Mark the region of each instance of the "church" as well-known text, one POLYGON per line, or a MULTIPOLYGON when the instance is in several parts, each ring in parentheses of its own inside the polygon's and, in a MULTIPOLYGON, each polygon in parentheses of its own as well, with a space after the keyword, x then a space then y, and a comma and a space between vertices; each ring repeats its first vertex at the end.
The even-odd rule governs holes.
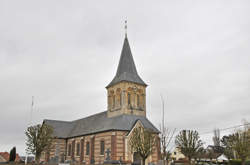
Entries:
MULTIPOLYGON (((145 128, 150 129, 157 134, 161 132, 146 118, 146 90, 147 84, 142 80, 137 71, 131 51, 127 35, 125 37, 116 74, 112 81, 106 86, 107 92, 107 110, 84 118, 72 121, 44 120, 43 123, 52 126, 54 130, 53 135, 54 139, 50 151, 42 154, 41 160, 48 161, 57 158, 61 161, 73 161, 88 164, 102 164, 107 157, 107 151, 110 151, 110 159, 122 161, 124 163, 132 163, 138 161, 139 157, 138 154, 131 152, 128 139, 131 135, 131 133, 135 127, 142 126, 145 128)), ((152 154, 147 158, 146 163, 157 163, 160 158, 160 144, 159 138, 152 154)))

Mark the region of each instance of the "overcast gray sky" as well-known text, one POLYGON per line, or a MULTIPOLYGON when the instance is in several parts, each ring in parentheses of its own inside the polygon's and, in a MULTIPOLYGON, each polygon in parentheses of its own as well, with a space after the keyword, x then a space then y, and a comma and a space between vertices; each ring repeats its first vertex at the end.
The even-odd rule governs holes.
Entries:
MULTIPOLYGON (((25 139, 24 131, 27 127, 30 116, 31 97, 34 96, 34 111, 32 117, 32 124, 41 123, 43 119, 74 120, 106 110, 106 91, 105 87, 114 77, 118 64, 124 37, 124 20, 128 19, 128 36, 134 59, 139 73, 143 80, 149 85, 147 89, 147 116, 157 127, 160 122, 162 109, 161 105, 160 94, 165 98, 166 121, 168 128, 187 129, 197 129, 200 133, 211 132, 215 128, 225 128, 241 124, 243 118, 250 121, 250 7, 250 1, 232 0, 191 0, 137 1, 133 0, 123 1, 119 0, 93 1, 80 0, 66 1, 61 0, 25 1, 19 1, 1 0, 0 5, 0 146, 0 151, 9 151, 13 146, 17 146, 17 152, 24 155, 25 139)), ((212 133, 200 136, 210 145, 212 133)), ((232 132, 234 130, 227 130, 224 134, 232 132)))

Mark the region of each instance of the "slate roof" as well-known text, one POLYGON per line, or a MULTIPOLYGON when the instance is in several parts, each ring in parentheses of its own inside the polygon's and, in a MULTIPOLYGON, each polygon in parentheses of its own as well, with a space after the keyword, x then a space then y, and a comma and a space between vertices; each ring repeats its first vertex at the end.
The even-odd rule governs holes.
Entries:
POLYGON ((140 120, 145 128, 150 129, 157 133, 159 133, 159 131, 146 117, 133 115, 122 115, 114 117, 108 118, 107 115, 107 111, 105 111, 88 117, 73 121, 70 122, 66 121, 49 120, 45 119, 43 123, 50 125, 54 128, 54 136, 58 138, 66 138, 75 137, 79 136, 92 134, 100 132, 108 131, 112 130, 129 131, 133 128, 134 124, 139 120, 140 120))
POLYGON ((137 72, 136 68, 131 51, 127 37, 125 37, 123 46, 122 50, 118 67, 115 77, 113 79, 106 88, 107 88, 122 81, 134 82, 135 83, 147 86, 147 85, 140 77, 137 72))
POLYGON ((65 121, 53 120, 48 120, 46 119, 42 122, 53 127, 53 134, 55 137, 62 138, 67 138, 71 131, 74 127, 76 123, 74 122, 65 121))

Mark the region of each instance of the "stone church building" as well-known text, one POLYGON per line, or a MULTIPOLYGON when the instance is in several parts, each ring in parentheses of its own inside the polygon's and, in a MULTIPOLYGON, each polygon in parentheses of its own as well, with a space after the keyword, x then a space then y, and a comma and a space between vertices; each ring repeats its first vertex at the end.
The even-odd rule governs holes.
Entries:
MULTIPOLYGON (((120 160, 126 163, 130 163, 138 161, 139 157, 137 153, 132 153, 129 144, 129 138, 134 128, 140 125, 151 130, 157 134, 160 132, 146 117, 146 90, 147 84, 142 80, 138 74, 132 55, 127 36, 126 36, 124 40, 123 46, 117 71, 115 76, 111 82, 106 86, 107 92, 107 110, 81 119, 72 121, 45 120, 42 122, 53 127, 54 129, 53 135, 55 139, 49 152, 43 153, 41 160, 46 161, 52 160, 56 158, 60 161, 67 161, 67 160, 79 162, 83 162, 86 164, 102 164, 107 157, 107 151, 110 151, 111 160, 120 160)), ((155 146, 152 154, 147 158, 146 163, 156 163, 160 158, 160 145, 159 138, 156 146, 155 146)))

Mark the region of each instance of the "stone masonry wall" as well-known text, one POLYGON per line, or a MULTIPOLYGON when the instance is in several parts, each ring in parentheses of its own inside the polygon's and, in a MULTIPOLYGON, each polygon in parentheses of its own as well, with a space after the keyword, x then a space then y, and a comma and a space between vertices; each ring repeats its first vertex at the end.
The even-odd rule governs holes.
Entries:
POLYGON ((107 90, 108 96, 107 100, 108 104, 108 117, 110 117, 117 116, 123 114, 131 114, 135 115, 146 116, 146 87, 142 85, 137 84, 128 82, 121 82, 117 84, 108 88, 107 90))

